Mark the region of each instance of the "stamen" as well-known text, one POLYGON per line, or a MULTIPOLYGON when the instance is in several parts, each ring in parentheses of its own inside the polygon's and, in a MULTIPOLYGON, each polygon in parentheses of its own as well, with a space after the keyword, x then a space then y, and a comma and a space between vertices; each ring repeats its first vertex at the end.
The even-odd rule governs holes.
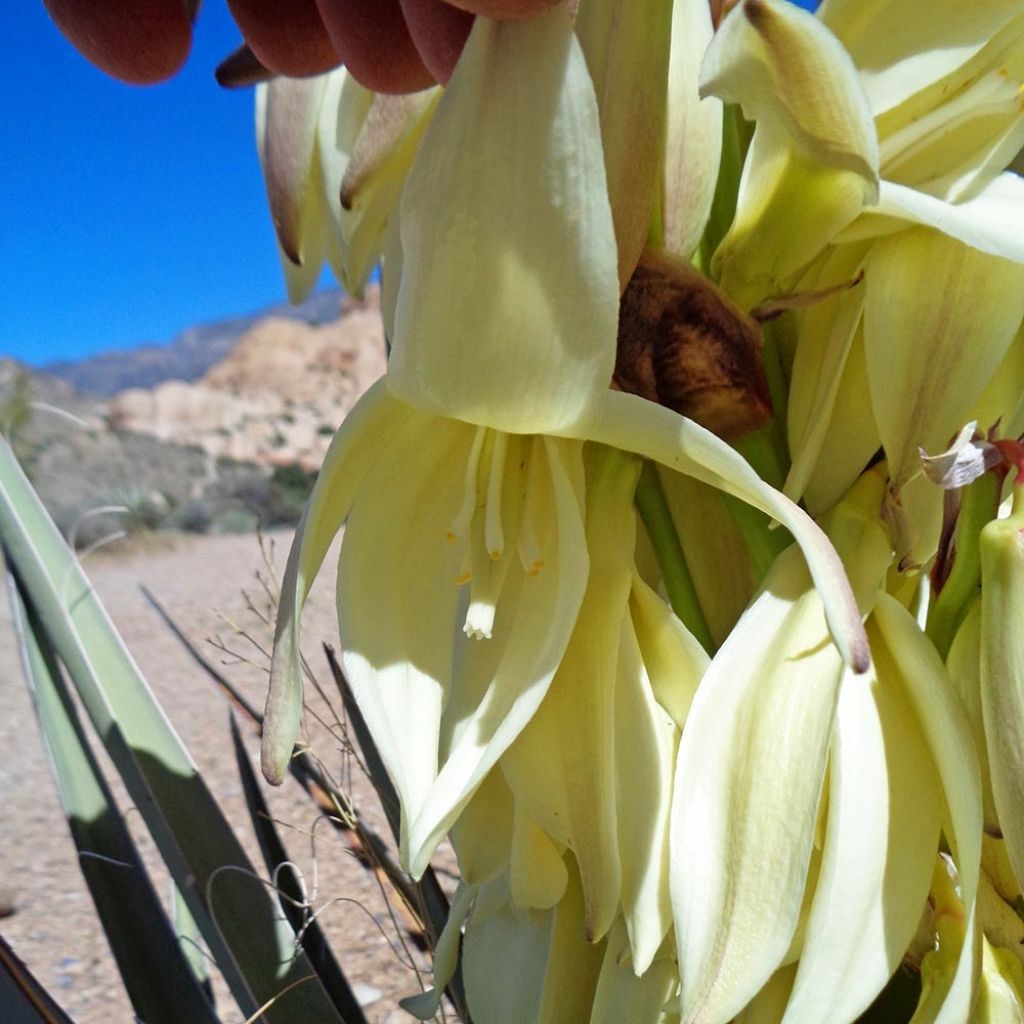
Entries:
POLYGON ((468 456, 464 480, 464 490, 462 503, 447 532, 446 538, 451 544, 467 535, 477 504, 477 481, 479 461, 487 431, 487 427, 478 427, 475 434, 468 456))
POLYGON ((461 546, 461 548, 458 572, 454 579, 455 586, 461 586, 470 582, 473 576, 472 565, 472 541, 468 537, 461 546))
POLYGON ((539 507, 541 483, 540 475, 542 470, 544 456, 541 439, 536 436, 532 439, 529 453, 522 516, 517 547, 522 566, 527 575, 533 576, 540 572, 544 565, 536 527, 540 511, 539 507))
POLYGON ((493 560, 500 559, 504 550, 504 535, 502 521, 502 489, 505 473, 506 456, 508 445, 508 435, 503 431, 495 431, 492 450, 486 500, 485 527, 485 542, 489 557, 493 560))

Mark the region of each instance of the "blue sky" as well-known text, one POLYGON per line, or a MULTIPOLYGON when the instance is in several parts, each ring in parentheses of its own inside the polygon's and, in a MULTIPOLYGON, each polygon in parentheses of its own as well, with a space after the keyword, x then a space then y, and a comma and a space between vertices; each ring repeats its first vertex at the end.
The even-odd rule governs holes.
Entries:
POLYGON ((105 349, 168 339, 189 323, 246 312, 285 298, 253 140, 252 91, 226 92, 213 82, 212 68, 240 42, 223 0, 206 0, 197 25, 192 53, 184 71, 168 84, 144 88, 126 86, 109 79, 79 56, 51 23, 40 0, 7 0, 0 15, 0 33, 6 42, 0 69, 0 95, 4 96, 3 143, 0 147, 0 249, 4 263, 0 281, 0 355, 13 355, 34 364, 105 349))

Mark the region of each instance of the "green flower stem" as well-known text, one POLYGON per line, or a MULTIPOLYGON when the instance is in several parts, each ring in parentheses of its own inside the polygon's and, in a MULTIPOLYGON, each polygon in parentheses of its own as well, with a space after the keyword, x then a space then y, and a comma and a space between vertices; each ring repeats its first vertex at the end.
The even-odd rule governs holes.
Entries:
POLYGON ((656 467, 645 461, 635 493, 635 503, 658 560, 662 573, 669 602, 674 612, 690 630, 709 654, 714 654, 715 646, 703 613, 656 467))
POLYGON ((776 523, 764 513, 730 494, 723 494, 723 500, 739 530, 753 566, 755 578, 759 584, 767 574, 778 555, 793 543, 793 538, 790 532, 780 524, 776 523))
POLYGON ((989 471, 964 489, 954 537, 954 557, 950 574, 929 608, 926 633, 944 659, 947 655, 957 630, 981 585, 980 534, 986 524, 996 517, 1002 490, 1003 476, 989 471))
POLYGON ((735 215, 739 183, 750 136, 750 130, 737 106, 728 103, 724 110, 722 133, 722 145, 720 171, 705 233, 694 257, 695 265, 709 276, 712 256, 731 225, 735 215))
POLYGON ((777 489, 781 489, 787 475, 789 463, 784 440, 781 436, 777 427, 778 417, 773 417, 771 421, 760 429, 735 443, 734 447, 751 465, 762 479, 777 489))

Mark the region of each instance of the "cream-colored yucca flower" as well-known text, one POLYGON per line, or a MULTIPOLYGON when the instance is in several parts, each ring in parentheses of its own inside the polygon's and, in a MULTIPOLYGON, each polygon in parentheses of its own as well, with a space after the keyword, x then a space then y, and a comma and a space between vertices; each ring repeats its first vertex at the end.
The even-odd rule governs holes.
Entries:
POLYGON ((346 672, 402 801, 402 859, 416 875, 488 773, 536 713, 565 654, 586 590, 591 557, 585 533, 583 446, 589 440, 645 455, 749 502, 786 525, 806 552, 843 659, 862 670, 869 660, 862 625, 837 557, 819 528, 797 507, 763 482, 739 455, 704 428, 634 396, 610 391, 618 313, 618 265, 593 86, 567 10, 560 8, 527 23, 493 23, 479 17, 450 85, 438 104, 405 184, 400 208, 401 278, 394 304, 391 359, 387 375, 352 412, 333 443, 300 527, 284 580, 263 749, 266 776, 280 779, 298 726, 302 703, 297 628, 302 604, 335 532, 348 519, 340 566, 339 608, 346 672))
MULTIPOLYGON (((676 747, 689 702, 709 658, 658 595, 639 578, 633 559, 637 524, 632 498, 640 468, 637 458, 594 444, 586 450, 586 536, 591 559, 587 588, 570 642, 541 707, 489 773, 453 827, 452 838, 465 886, 448 926, 457 930, 468 915, 462 971, 474 1019, 545 1023, 566 1020, 658 1024, 678 984, 669 892, 668 822, 676 747)), ((403 1003, 418 1016, 431 1015, 452 963, 437 955, 433 994, 403 1003)))
POLYGON ((739 104, 758 123, 743 172, 736 218, 715 256, 714 267, 727 291, 749 307, 772 295, 825 289, 864 274, 863 283, 796 314, 797 336, 788 409, 788 433, 793 462, 785 490, 817 513, 826 510, 846 492, 880 444, 886 451, 895 489, 902 488, 918 471, 918 447, 938 451, 983 402, 986 387, 1006 387, 996 379, 1020 371, 1024 286, 1024 181, 1004 170, 1024 141, 1024 14, 1015 0, 995 0, 975 5, 897 0, 826 0, 815 18, 777 0, 745 0, 727 19, 707 55, 703 88, 739 104))
POLYGON ((828 525, 868 619, 874 664, 866 677, 848 674, 828 641, 819 601, 794 548, 781 554, 754 601, 713 659, 697 691, 681 735, 672 814, 672 890, 682 989, 682 1020, 694 1024, 726 1024, 753 1001, 763 1005, 750 1019, 780 1020, 790 1024, 848 1024, 865 1010, 892 975, 918 928, 933 873, 941 828, 956 860, 965 925, 961 942, 943 947, 946 957, 928 987, 935 1012, 915 1020, 966 1021, 981 957, 974 920, 979 871, 982 815, 978 768, 969 729, 941 660, 910 614, 882 588, 893 550, 880 516, 885 477, 875 470, 830 514, 828 525))
POLYGON ((670 799, 677 744, 687 708, 709 659, 704 650, 658 595, 640 577, 634 561, 637 528, 633 496, 640 470, 639 459, 593 444, 586 449, 586 537, 590 563, 586 590, 569 643, 542 704, 495 766, 454 827, 452 837, 464 878, 477 885, 504 873, 514 907, 546 911, 562 898, 567 880, 564 854, 570 849, 577 866, 584 901, 585 934, 592 942, 604 938, 617 919, 625 925, 634 972, 645 974, 670 931, 668 828, 670 799))

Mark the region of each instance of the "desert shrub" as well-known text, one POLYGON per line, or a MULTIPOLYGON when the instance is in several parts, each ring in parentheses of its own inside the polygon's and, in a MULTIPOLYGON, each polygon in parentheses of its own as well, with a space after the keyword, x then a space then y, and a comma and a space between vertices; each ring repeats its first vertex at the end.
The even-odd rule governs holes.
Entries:
POLYGON ((166 528, 181 530, 187 532, 204 534, 210 531, 214 521, 214 515, 207 502, 196 498, 188 501, 172 515, 168 517, 165 523, 166 528))

